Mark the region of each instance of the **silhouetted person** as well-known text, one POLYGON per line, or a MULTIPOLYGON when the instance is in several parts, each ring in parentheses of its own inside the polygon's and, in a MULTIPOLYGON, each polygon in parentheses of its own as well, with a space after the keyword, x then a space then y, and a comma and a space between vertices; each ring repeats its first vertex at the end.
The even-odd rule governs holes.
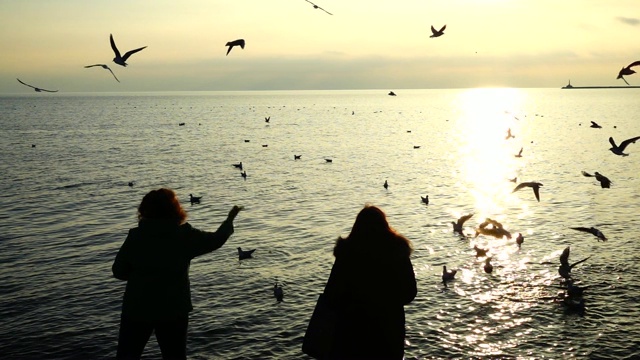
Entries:
POLYGON ((215 233, 198 230, 186 222, 186 214, 173 191, 162 187, 145 195, 138 209, 139 226, 130 230, 116 257, 111 270, 117 279, 127 281, 123 302, 117 352, 117 359, 139 359, 151 335, 154 331, 164 359, 186 359, 186 351, 188 315, 192 308, 189 278, 190 259, 210 252, 221 247, 234 231, 233 221, 242 208, 235 205, 215 233))
POLYGON ((412 250, 411 242, 389 226, 384 212, 378 207, 367 205, 359 213, 348 237, 338 239, 334 248, 335 263, 324 293, 331 307, 337 312, 338 319, 334 336, 334 347, 330 359, 403 359, 404 351, 405 327, 404 305, 408 304, 415 298, 417 291, 416 279, 410 257, 412 250))

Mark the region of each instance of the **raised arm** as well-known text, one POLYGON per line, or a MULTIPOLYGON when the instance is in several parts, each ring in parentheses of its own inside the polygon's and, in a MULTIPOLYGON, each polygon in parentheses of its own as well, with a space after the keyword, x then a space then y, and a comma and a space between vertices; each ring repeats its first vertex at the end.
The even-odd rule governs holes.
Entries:
POLYGON ((231 210, 226 218, 215 232, 208 232, 196 229, 190 226, 185 230, 188 232, 187 237, 191 247, 190 254, 191 258, 193 258, 213 251, 221 247, 234 232, 233 222, 236 217, 243 208, 244 207, 234 206, 231 210))

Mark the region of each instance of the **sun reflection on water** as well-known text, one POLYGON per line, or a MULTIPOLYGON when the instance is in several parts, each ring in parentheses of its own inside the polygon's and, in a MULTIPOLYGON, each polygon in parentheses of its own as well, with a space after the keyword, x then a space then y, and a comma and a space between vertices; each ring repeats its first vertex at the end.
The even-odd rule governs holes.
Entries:
POLYGON ((456 168, 460 171, 459 178, 462 186, 466 188, 474 198, 475 208, 479 213, 475 220, 504 213, 504 208, 512 201, 511 191, 515 185, 507 180, 517 176, 517 168, 522 162, 516 160, 523 160, 514 156, 521 147, 515 138, 507 138, 509 132, 517 138, 520 128, 520 122, 514 114, 520 113, 525 94, 517 89, 488 88, 470 90, 460 94, 456 106, 461 111, 457 125, 460 130, 457 149, 458 153, 456 168))

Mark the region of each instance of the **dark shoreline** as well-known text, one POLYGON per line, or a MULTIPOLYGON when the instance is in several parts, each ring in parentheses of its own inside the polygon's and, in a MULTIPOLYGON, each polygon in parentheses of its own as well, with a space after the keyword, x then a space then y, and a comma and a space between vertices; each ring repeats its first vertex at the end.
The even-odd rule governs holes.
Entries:
POLYGON ((623 89, 636 88, 640 88, 640 86, 563 86, 565 87, 561 87, 561 89, 623 89))

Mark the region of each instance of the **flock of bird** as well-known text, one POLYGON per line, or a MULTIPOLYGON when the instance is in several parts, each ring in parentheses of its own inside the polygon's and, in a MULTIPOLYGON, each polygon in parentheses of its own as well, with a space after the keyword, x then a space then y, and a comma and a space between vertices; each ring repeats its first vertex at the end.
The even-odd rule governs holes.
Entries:
MULTIPOLYGON (((560 264, 558 268, 558 273, 562 279, 561 284, 563 292, 553 299, 564 305, 567 312, 584 314, 585 306, 584 291, 589 286, 579 286, 574 283, 571 272, 575 266, 588 260, 591 256, 569 264, 570 246, 566 246, 559 258, 560 264)), ((512 234, 498 221, 488 218, 475 228, 474 239, 481 235, 508 240, 512 239, 512 234)), ((476 243, 473 247, 476 258, 484 258, 483 270, 490 275, 495 268, 491 262, 492 258, 489 254, 490 250, 481 248, 476 243)), ((611 136, 608 140, 612 146, 609 150, 614 154, 620 156, 629 156, 624 151, 630 145, 640 140, 640 136, 625 140, 617 145, 611 136)), ((453 233, 465 238, 472 237, 464 233, 464 224, 475 214, 468 214, 462 216, 455 221, 451 221, 453 233)), ((598 172, 590 173, 582 170, 582 176, 595 178, 603 189, 608 189, 613 184, 611 180, 598 172)), ((601 230, 592 227, 570 227, 570 229, 590 234, 596 237, 597 241, 604 242, 608 240, 601 230)), ((533 181, 519 183, 512 192, 528 187, 532 189, 537 201, 540 202, 540 189, 542 183, 533 181)), ((447 269, 447 265, 443 265, 441 278, 443 284, 446 288, 448 283, 453 281, 458 271, 457 269, 447 269)), ((515 241, 519 250, 524 242, 524 236, 519 232, 515 241)), ((591 127, 599 129, 603 127, 592 121, 591 127)), ((506 140, 514 138, 509 128, 506 140)), ((515 157, 522 157, 522 150, 515 157)), ((388 183, 385 179, 384 187, 388 188, 388 183)), ((424 203, 428 204, 425 198, 421 196, 424 203)), ((509 181, 516 182, 515 178, 509 181)))

